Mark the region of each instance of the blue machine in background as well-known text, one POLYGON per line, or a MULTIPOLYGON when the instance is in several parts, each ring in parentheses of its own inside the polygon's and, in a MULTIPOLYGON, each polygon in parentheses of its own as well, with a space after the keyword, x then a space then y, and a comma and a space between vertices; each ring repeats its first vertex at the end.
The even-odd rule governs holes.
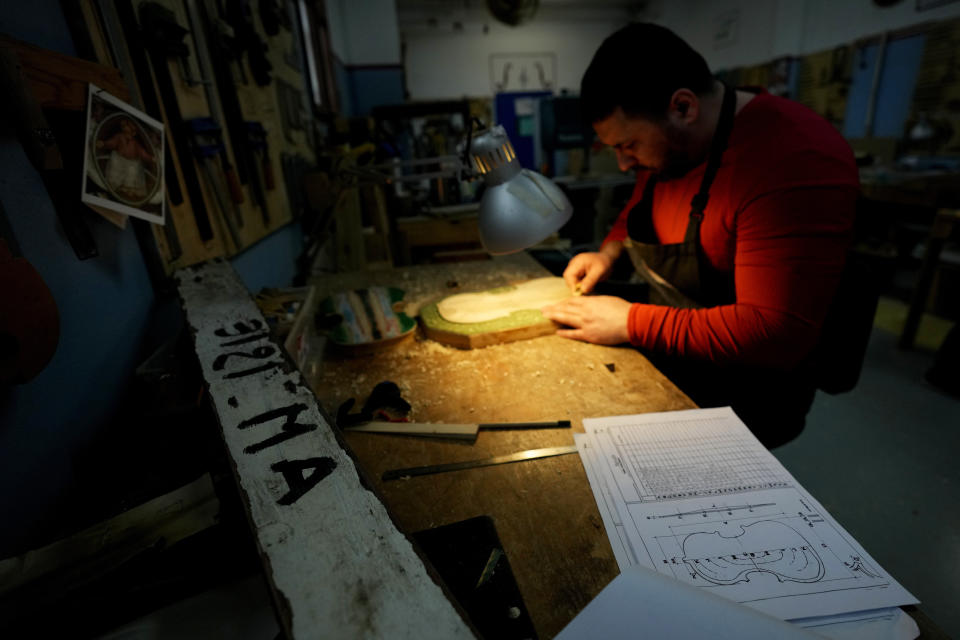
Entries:
POLYGON ((496 94, 494 102, 494 122, 503 126, 510 139, 522 167, 536 171, 540 171, 541 155, 539 112, 539 100, 552 96, 552 91, 536 91, 534 92, 509 92, 496 94))

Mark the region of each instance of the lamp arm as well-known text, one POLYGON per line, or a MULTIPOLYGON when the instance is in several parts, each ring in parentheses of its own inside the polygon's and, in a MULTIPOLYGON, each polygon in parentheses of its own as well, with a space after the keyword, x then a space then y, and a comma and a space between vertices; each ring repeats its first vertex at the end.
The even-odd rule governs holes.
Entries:
POLYGON ((480 119, 474 116, 468 121, 468 126, 466 140, 461 158, 461 170, 458 177, 462 181, 475 179, 477 176, 476 172, 472 170, 469 161, 469 156, 471 148, 472 138, 475 123, 481 131, 486 127, 480 119))

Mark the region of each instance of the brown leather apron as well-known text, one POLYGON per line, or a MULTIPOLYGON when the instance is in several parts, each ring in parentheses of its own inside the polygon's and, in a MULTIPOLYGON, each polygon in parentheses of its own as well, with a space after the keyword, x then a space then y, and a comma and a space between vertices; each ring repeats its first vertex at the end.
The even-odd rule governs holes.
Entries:
POLYGON ((732 273, 724 274, 714 270, 704 255, 699 240, 699 233, 709 195, 709 190, 718 169, 732 129, 735 115, 736 93, 734 88, 725 85, 719 121, 711 143, 707 164, 698 192, 693 198, 684 240, 680 243, 658 244, 652 223, 653 200, 657 181, 656 174, 649 177, 640 200, 630 212, 627 220, 628 238, 623 243, 637 272, 650 286, 650 303, 682 308, 695 308, 733 303, 735 299, 732 273))

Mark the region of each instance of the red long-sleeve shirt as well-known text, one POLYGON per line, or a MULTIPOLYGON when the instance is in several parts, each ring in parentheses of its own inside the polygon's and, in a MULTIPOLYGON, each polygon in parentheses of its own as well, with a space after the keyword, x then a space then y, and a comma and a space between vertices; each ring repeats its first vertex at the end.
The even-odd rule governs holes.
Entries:
MULTIPOLYGON (((860 180, 850 146, 828 122, 798 103, 761 92, 738 112, 721 166, 712 185, 700 236, 703 253, 713 269, 734 274, 736 298, 733 304, 701 309, 684 309, 644 304, 632 304, 627 324, 632 344, 654 351, 724 363, 738 363, 787 369, 799 363, 815 344, 840 277, 852 231, 860 180)), ((706 165, 701 165, 680 179, 658 183, 654 196, 653 229, 662 244, 683 242, 692 198, 698 189, 706 165)), ((625 239, 627 215, 643 193, 647 173, 640 173, 633 195, 604 242, 625 239)))

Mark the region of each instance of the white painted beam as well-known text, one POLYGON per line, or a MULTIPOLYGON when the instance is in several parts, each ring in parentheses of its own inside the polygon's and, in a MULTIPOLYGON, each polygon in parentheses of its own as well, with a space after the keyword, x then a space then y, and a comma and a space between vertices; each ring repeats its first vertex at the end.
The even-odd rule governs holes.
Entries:
POLYGON ((270 337, 267 324, 229 263, 219 259, 176 273, 182 303, 245 506, 258 543, 283 626, 289 638, 468 638, 473 633, 432 577, 406 537, 395 526, 378 497, 365 487, 351 456, 342 447, 298 371, 290 365, 281 346, 270 337))

